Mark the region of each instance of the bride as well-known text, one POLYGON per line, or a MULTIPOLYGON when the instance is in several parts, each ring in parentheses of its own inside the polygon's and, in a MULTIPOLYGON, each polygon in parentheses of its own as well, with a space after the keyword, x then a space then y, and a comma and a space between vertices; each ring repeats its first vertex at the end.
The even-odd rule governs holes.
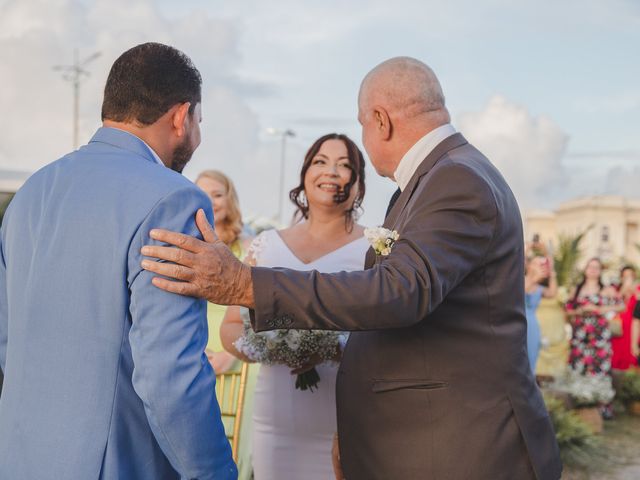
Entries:
MULTIPOLYGON (((365 192, 363 155, 354 142, 344 135, 328 134, 316 140, 307 153, 300 174, 300 184, 289 193, 297 209, 296 216, 299 222, 286 229, 265 231, 253 241, 246 261, 252 265, 333 272, 363 269, 365 253, 369 246, 363 235, 364 227, 354 223, 365 192)), ((338 356, 335 361, 321 362, 311 360, 301 368, 293 369, 285 365, 261 365, 255 389, 252 441, 252 461, 256 480, 286 479, 323 480, 334 478, 331 461, 332 438, 336 430, 335 389, 338 356), (315 368, 320 377, 317 389, 301 391, 294 388, 296 375, 315 368)), ((221 339, 225 349, 245 361, 251 361, 233 345, 245 332, 239 307, 230 307, 221 326, 221 339)))

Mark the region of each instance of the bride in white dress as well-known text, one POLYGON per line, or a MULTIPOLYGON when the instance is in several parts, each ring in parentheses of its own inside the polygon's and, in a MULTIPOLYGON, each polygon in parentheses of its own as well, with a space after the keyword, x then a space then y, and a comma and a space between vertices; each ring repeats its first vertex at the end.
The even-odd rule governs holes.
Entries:
MULTIPOLYGON (((300 185, 289 195, 296 205, 302 221, 287 229, 265 231, 254 240, 247 261, 255 266, 284 267, 299 270, 316 270, 322 272, 336 272, 363 269, 365 253, 369 246, 363 235, 363 227, 355 223, 355 217, 364 196, 364 160, 357 146, 345 135, 330 134, 318 139, 307 152, 302 168, 300 185)), ((252 440, 252 463, 256 480, 327 480, 334 478, 331 460, 332 437, 336 431, 335 386, 338 362, 310 363, 295 371, 285 365, 261 365, 255 389, 252 440), (301 391, 295 388, 296 373, 315 367, 320 377, 317 389, 301 391)), ((227 310, 221 329, 222 342, 226 350, 246 361, 250 360, 237 350, 233 344, 245 332, 238 306, 227 310)))

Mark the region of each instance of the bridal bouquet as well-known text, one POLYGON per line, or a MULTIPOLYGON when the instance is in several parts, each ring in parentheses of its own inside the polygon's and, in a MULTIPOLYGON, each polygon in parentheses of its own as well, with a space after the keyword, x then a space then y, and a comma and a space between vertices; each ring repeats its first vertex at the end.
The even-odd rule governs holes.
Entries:
MULTIPOLYGON (((348 334, 344 332, 317 330, 276 330, 257 333, 251 328, 248 309, 242 307, 241 311, 244 327, 244 335, 233 343, 237 350, 252 360, 268 365, 283 364, 295 369, 303 366, 313 359, 324 361, 335 359, 346 339, 348 334)), ((311 369, 298 375, 295 385, 297 389, 304 390, 317 388, 320 378, 316 369, 311 369)))

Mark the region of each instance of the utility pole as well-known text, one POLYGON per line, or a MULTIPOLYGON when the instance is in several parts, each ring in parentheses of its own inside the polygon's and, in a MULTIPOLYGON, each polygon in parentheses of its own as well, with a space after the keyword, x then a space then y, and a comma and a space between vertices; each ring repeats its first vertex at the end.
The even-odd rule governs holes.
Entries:
POLYGON ((58 65, 53 67, 54 71, 62 72, 63 79, 72 83, 73 93, 73 146, 74 150, 78 148, 79 142, 79 101, 80 85, 84 77, 87 77, 91 74, 85 69, 86 65, 100 56, 102 52, 96 52, 80 62, 78 49, 74 49, 74 61, 73 65, 58 65))
POLYGON ((284 192, 285 174, 286 152, 286 141, 287 137, 295 137, 295 132, 290 129, 281 130, 273 128, 267 128, 267 134, 281 136, 281 151, 280 166, 279 189, 277 220, 281 223, 283 223, 283 212, 284 192))

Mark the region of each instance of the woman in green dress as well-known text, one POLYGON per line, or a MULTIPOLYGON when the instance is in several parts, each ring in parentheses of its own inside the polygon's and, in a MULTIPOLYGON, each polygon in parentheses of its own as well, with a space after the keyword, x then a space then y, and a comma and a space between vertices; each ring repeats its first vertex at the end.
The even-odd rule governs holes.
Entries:
MULTIPOLYGON (((232 251, 241 261, 245 256, 251 239, 242 235, 242 220, 237 193, 231 180, 222 172, 214 170, 207 170, 200 173, 195 182, 211 199, 214 213, 215 229, 218 236, 232 251)), ((209 339, 205 352, 216 374, 224 373, 230 371, 241 370, 241 361, 223 349, 220 338, 220 327, 227 307, 209 303, 207 312, 209 335, 209 339)), ((253 391, 257 370, 257 365, 252 365, 249 369, 245 393, 244 409, 242 414, 238 459, 239 479, 248 479, 252 477, 250 455, 250 430, 252 413, 253 391)))

